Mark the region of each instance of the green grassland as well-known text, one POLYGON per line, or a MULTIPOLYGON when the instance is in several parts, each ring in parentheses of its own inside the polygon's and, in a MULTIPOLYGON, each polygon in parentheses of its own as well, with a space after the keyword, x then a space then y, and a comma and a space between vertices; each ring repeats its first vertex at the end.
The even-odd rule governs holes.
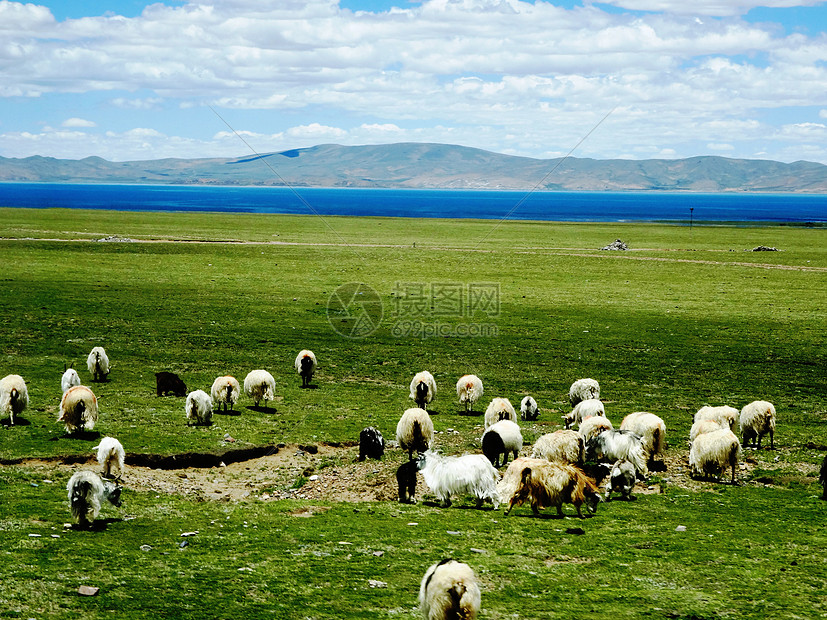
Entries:
POLYGON ((813 618, 827 616, 824 513, 815 476, 827 445, 826 348, 827 230, 809 228, 467 221, 206 214, 0 209, 0 375, 21 374, 28 382, 31 404, 17 425, 0 427, 0 549, 0 618, 140 618, 152 613, 178 618, 414 618, 419 580, 429 564, 449 555, 470 563, 482 578, 484 618, 813 618), (226 450, 228 433, 236 440, 231 447, 356 442, 360 429, 371 424, 392 439, 414 373, 426 368, 437 378, 434 427, 461 432, 449 451, 478 450, 481 417, 460 415, 453 388, 459 375, 472 372, 483 378, 487 398, 534 396, 542 409, 539 422, 523 427, 526 444, 559 426, 573 379, 598 378, 609 418, 617 425, 627 412, 649 410, 666 420, 670 463, 684 457, 692 413, 704 404, 741 406, 758 398, 772 401, 778 410, 777 449, 745 452, 752 464, 737 487, 708 482, 691 490, 672 483, 669 470, 652 478, 656 493, 602 506, 592 520, 533 518, 525 507, 504 518, 501 511, 473 510, 470 499, 446 510, 426 504, 324 502, 312 518, 296 518, 301 501, 198 502, 125 487, 125 509, 104 508, 105 527, 95 533, 67 529, 66 474, 56 470, 45 484, 49 461, 88 456, 98 436, 115 435, 131 454, 175 455, 226 450), (191 389, 207 389, 219 374, 243 377, 255 367, 268 369, 276 379, 278 402, 266 412, 241 399, 238 415, 216 415, 212 427, 186 426, 182 398, 155 396, 155 371, 176 371, 191 389), (413 317, 454 331, 470 324, 494 329, 489 335, 470 337, 399 336, 399 322, 413 318, 409 303, 416 284, 443 286, 498 285, 498 308, 413 317), (72 362, 86 383, 85 357, 94 345, 104 345, 114 367, 107 383, 91 384, 99 398, 101 417, 91 437, 69 437, 56 421, 64 365, 72 362), (343 338, 341 317, 327 311, 331 294, 346 283, 363 283, 378 293, 384 313, 377 330, 362 339, 343 338), (302 348, 312 349, 320 360, 314 390, 302 390, 291 363, 302 348), (95 598, 77 597, 77 586, 90 581, 102 588, 95 598), (630 252, 597 251, 618 237, 630 245, 630 252), (93 243, 112 234, 143 243, 93 243), (781 252, 750 252, 757 245, 776 246, 781 252), (180 533, 198 531, 182 549, 180 533), (582 525, 585 536, 565 532, 582 525))

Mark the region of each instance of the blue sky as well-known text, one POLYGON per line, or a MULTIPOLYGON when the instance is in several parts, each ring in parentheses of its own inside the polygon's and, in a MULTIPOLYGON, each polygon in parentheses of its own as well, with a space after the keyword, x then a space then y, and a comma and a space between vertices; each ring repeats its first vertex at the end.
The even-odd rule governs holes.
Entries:
POLYGON ((493 0, 168 0, 159 3, 136 0, 57 0, 25 3, 0 0, 0 156, 104 157, 116 161, 170 157, 242 156, 250 153, 235 131, 260 153, 327 143, 374 144, 408 141, 453 143, 528 157, 555 157, 569 152, 607 113, 612 112, 573 155, 598 158, 677 158, 712 154, 730 157, 827 162, 827 2, 812 0, 611 0, 605 2, 493 0))

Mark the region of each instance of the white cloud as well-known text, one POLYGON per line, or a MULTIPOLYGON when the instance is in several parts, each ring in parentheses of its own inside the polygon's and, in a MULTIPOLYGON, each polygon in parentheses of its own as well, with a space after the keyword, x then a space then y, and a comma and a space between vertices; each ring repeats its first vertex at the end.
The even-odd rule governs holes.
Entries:
POLYGON ((804 6, 812 6, 818 4, 824 0, 696 0, 689 2, 682 0, 602 0, 603 2, 623 8, 638 11, 649 11, 682 14, 697 15, 723 16, 740 15, 747 13, 750 9, 758 7, 785 8, 804 6))
POLYGON ((706 145, 709 150, 717 152, 728 151, 733 151, 735 147, 731 144, 723 143, 709 143, 706 145))
POLYGON ((89 128, 96 127, 96 123, 92 121, 87 120, 80 118, 75 117, 64 120, 61 125, 62 127, 71 128, 89 128))

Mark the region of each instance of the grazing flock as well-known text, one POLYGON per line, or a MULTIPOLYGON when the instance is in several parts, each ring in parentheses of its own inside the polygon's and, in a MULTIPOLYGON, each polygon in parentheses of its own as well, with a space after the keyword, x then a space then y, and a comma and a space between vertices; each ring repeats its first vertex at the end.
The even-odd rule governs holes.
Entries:
MULTIPOLYGON (((646 479, 654 462, 663 466, 667 430, 663 420, 650 412, 634 412, 625 416, 617 430, 607 417, 598 382, 590 378, 575 380, 568 393, 571 411, 562 416, 563 429, 541 435, 522 457, 524 442, 520 422, 537 421, 540 410, 533 396, 522 398, 519 417, 508 398, 494 397, 483 412, 484 430, 479 440, 480 454, 444 455, 434 448, 434 424, 428 411, 437 394, 437 383, 429 371, 416 372, 408 389, 415 406, 404 411, 396 427, 396 444, 409 458, 396 470, 399 503, 415 503, 418 473, 444 509, 450 506, 452 498, 473 496, 479 509, 486 501, 496 509, 505 504, 505 516, 521 504, 529 504, 535 515, 545 508, 555 508, 558 517, 564 516, 562 505, 571 504, 581 519, 583 505, 593 515, 601 501, 610 501, 612 494, 631 501, 636 481, 646 479)), ((772 403, 758 399, 739 410, 729 406, 703 407, 696 412, 689 435, 689 464, 692 477, 721 479, 726 475, 734 485, 742 444, 760 449, 766 435, 773 450, 776 412, 772 403), (738 427, 741 439, 733 432, 738 427)), ((156 394, 184 397, 187 424, 210 425, 213 411, 232 412, 243 392, 257 406, 275 400, 275 380, 267 370, 257 369, 248 373, 242 384, 232 376, 218 376, 208 392, 200 389, 188 392, 185 383, 173 372, 156 372, 156 394)), ((125 465, 125 448, 114 437, 104 437, 95 449, 102 475, 86 469, 76 472, 66 485, 71 513, 81 527, 92 527, 104 503, 120 505, 121 483, 125 465)), ((428 568, 420 584, 419 603, 424 618, 475 618, 480 606, 480 592, 473 570, 465 564, 448 558, 428 568)), ((62 395, 57 419, 70 435, 91 431, 98 420, 98 403, 92 388, 83 385, 76 370, 67 368, 61 378, 62 395)), ((30 403, 26 383, 20 375, 12 374, 0 379, 0 417, 7 417, 9 427, 30 403)), ((465 412, 471 414, 485 392, 479 376, 468 374, 456 381, 456 395, 465 412)), ((359 433, 359 460, 383 458, 386 445, 380 430, 370 426, 359 433)), ((107 381, 112 367, 104 348, 95 346, 87 357, 87 369, 94 383, 107 381)), ((309 388, 318 363, 313 351, 301 350, 293 363, 304 388, 309 388)), ((823 499, 827 500, 827 457, 820 470, 823 499)))

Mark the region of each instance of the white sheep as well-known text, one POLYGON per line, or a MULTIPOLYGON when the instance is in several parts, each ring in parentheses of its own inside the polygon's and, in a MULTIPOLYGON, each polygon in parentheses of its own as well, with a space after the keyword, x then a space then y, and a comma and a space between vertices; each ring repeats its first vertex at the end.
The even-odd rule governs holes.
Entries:
POLYGON ((197 390, 190 392, 187 396, 185 406, 185 414, 187 420, 194 420, 197 425, 210 425, 212 419, 213 405, 211 396, 202 390, 197 390))
POLYGON ((508 399, 499 397, 492 400, 486 410, 484 417, 484 423, 486 429, 497 422, 503 420, 508 420, 517 423, 517 415, 513 407, 508 399))
POLYGON ((433 423, 426 410, 418 408, 409 408, 402 415, 397 425, 396 432, 396 439, 400 448, 407 451, 411 460, 414 451, 422 453, 428 450, 433 439, 434 433, 433 423))
POLYGON ((507 463, 509 454, 513 453, 514 459, 518 458, 519 452, 523 445, 523 439, 519 425, 515 422, 505 419, 493 424, 484 432, 481 442, 483 453, 494 467, 499 467, 499 456, 503 455, 502 466, 507 463))
POLYGON ((693 421, 706 419, 716 421, 722 424, 726 423, 730 429, 733 429, 738 418, 739 414, 738 410, 729 406, 720 406, 714 407, 708 406, 704 406, 696 412, 693 421))
POLYGON ((317 360, 315 354, 309 350, 301 350, 294 361, 294 366, 297 372, 302 377, 302 388, 306 388, 310 386, 311 381, 317 367, 317 360))
POLYGON ((666 442, 666 427, 663 419, 654 414, 646 412, 635 412, 625 416, 620 426, 620 430, 628 430, 634 432, 642 438, 644 447, 651 462, 657 456, 664 457, 666 442))
POLYGON ((116 506, 120 506, 121 487, 110 481, 104 481, 94 472, 87 470, 82 470, 74 473, 67 483, 68 497, 72 514, 81 527, 90 527, 98 515, 103 501, 108 501, 116 506))
POLYGON ((445 559, 428 568, 421 582, 419 594, 420 610, 425 620, 474 620, 479 612, 481 603, 481 595, 474 571, 466 564, 450 559, 445 559))
POLYGON ((747 446, 754 443, 759 451, 761 446, 761 440, 764 435, 769 434, 771 445, 771 449, 774 449, 774 432, 776 424, 776 411, 774 405, 768 401, 758 400, 745 405, 741 410, 739 419, 743 445, 747 446))
POLYGON ((410 384, 410 397, 417 405, 421 409, 426 410, 428 404, 432 402, 436 393, 436 383, 434 378, 430 372, 426 371, 421 371, 414 376, 410 384))
POLYGON ((424 453, 424 462, 419 468, 427 485, 439 500, 442 507, 447 507, 451 505, 450 495, 474 495, 478 509, 487 500, 493 503, 495 510, 499 505, 499 496, 496 490, 496 484, 501 476, 484 455, 474 454, 467 454, 460 457, 444 456, 429 450, 424 453))
POLYGON ((8 415, 10 420, 10 425, 14 425, 14 416, 25 410, 29 403, 29 399, 27 386, 24 380, 20 375, 13 374, 7 376, 0 380, 0 415, 8 415))
POLYGON ((70 388, 76 386, 81 385, 81 381, 79 376, 76 370, 72 368, 67 368, 63 374, 61 380, 61 385, 62 393, 64 393, 70 388))
POLYGON ((718 430, 698 435, 693 442, 689 455, 689 463, 693 477, 713 476, 719 479, 725 473, 727 468, 732 467, 732 484, 735 484, 736 468, 740 451, 740 444, 736 435, 726 427, 718 430))
POLYGON ((715 420, 703 419, 694 422, 690 430, 690 445, 695 440, 698 435, 722 429, 723 428, 729 428, 727 423, 722 424, 715 420))
POLYGON ((97 451, 96 456, 98 462, 102 467, 102 475, 107 478, 111 477, 114 469, 117 469, 118 479, 123 475, 125 462, 125 452, 123 446, 116 438, 106 436, 102 439, 99 445, 92 449, 97 451))
POLYGON ((536 402, 534 398, 530 396, 527 396, 522 399, 520 407, 521 413, 521 418, 525 421, 533 421, 537 419, 539 414, 539 410, 536 402))
POLYGON ((571 430, 559 430, 543 435, 536 440, 532 450, 532 457, 571 464, 580 465, 584 462, 585 441, 578 431, 571 430))
POLYGON ((98 408, 97 399, 91 389, 82 385, 73 387, 65 392, 61 400, 58 421, 64 423, 67 433, 73 434, 81 430, 92 431, 98 418, 98 408))
POLYGON ((89 372, 93 377, 93 381, 97 382, 106 381, 111 369, 109 359, 103 347, 97 346, 92 349, 87 358, 87 368, 89 372))
POLYGON ((231 375, 217 377, 214 381, 211 387, 211 396, 217 410, 232 411, 234 406, 238 401, 240 394, 240 386, 238 381, 231 375))
POLYGON ((563 415, 564 424, 565 428, 572 428, 575 424, 579 424, 590 417, 597 416, 605 416, 605 408, 603 402, 598 399, 586 399, 577 403, 569 414, 563 415))
POLYGON ((627 430, 617 430, 609 429, 601 432, 595 437, 588 441, 586 447, 586 459, 612 462, 622 459, 630 461, 635 467, 637 472, 644 477, 648 475, 647 460, 647 455, 642 438, 637 434, 627 430))
POLYGON ((254 405, 258 407, 260 401, 264 400, 264 407, 267 408, 267 401, 274 401, 275 393, 275 381, 272 375, 268 371, 261 369, 256 369, 247 374, 244 381, 244 392, 254 401, 254 405))
POLYGON ((569 394, 569 400, 572 407, 576 406, 580 401, 590 399, 599 399, 600 393, 600 387, 596 380, 589 378, 576 380, 570 387, 569 394))
POLYGON ((632 494, 636 481, 636 473, 635 466, 629 461, 625 459, 620 459, 613 464, 610 471, 609 478, 605 486, 605 501, 610 501, 612 491, 620 493, 622 498, 629 500, 634 500, 635 498, 632 494))
POLYGON ((473 409, 474 405, 483 394, 483 385, 481 380, 476 375, 470 374, 461 377, 458 381, 456 386, 457 394, 460 404, 464 405, 466 412, 473 409))
POLYGON ((558 516, 563 518, 562 503, 570 503, 574 505, 580 518, 584 518, 580 507, 585 503, 590 512, 595 513, 600 499, 599 490, 594 481, 577 467, 560 463, 553 463, 544 459, 520 458, 511 463, 498 487, 502 502, 509 497, 509 504, 504 515, 508 515, 513 508, 529 500, 534 514, 538 514, 540 508, 556 507, 558 516))
POLYGON ((592 416, 582 421, 579 426, 578 432, 583 438, 585 443, 587 443, 593 438, 605 430, 612 430, 613 426, 610 420, 604 416, 600 415, 592 416))

